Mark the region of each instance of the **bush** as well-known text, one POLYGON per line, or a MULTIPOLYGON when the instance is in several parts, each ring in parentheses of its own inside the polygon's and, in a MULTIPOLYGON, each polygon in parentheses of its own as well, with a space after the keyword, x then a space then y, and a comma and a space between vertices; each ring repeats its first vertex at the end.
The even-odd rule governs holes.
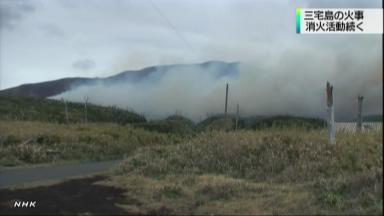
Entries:
POLYGON ((151 121, 146 123, 142 123, 136 124, 133 126, 137 128, 142 128, 146 130, 160 132, 160 133, 164 133, 173 134, 181 136, 185 136, 189 137, 194 135, 194 127, 195 127, 194 123, 190 120, 184 117, 176 115, 167 118, 163 120, 151 121))
POLYGON ((312 118, 308 118, 291 116, 274 116, 270 117, 264 117, 259 119, 249 124, 250 128, 260 130, 260 129, 275 128, 279 129, 290 128, 314 129, 318 129, 323 128, 326 124, 324 120, 312 118))
MULTIPOLYGON (((291 116, 269 116, 259 117, 243 117, 238 119, 238 129, 254 130, 273 129, 290 129, 295 128, 311 130, 324 128, 326 124, 323 120, 314 118, 301 117, 291 116)), ((225 131, 235 130, 236 115, 229 115, 225 118, 224 115, 216 115, 207 118, 198 124, 197 127, 200 131, 218 131, 216 130, 225 131)))
POLYGON ((20 143, 22 141, 14 135, 9 135, 4 138, 0 138, 1 140, 2 145, 6 146, 20 143))
POLYGON ((327 192, 322 192, 320 195, 320 201, 326 205, 328 207, 334 207, 341 208, 343 200, 343 197, 339 194, 334 192, 330 192, 326 191, 327 192))

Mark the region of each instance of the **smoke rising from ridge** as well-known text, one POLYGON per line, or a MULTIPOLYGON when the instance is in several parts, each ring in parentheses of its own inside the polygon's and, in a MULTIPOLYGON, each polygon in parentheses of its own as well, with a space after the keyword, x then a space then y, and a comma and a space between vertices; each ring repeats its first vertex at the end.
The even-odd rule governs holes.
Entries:
POLYGON ((278 52, 263 57, 262 50, 250 55, 238 56, 241 62, 237 76, 226 76, 218 78, 214 75, 218 70, 214 68, 208 69, 197 66, 182 70, 171 69, 161 76, 157 73, 153 73, 144 82, 118 84, 110 86, 99 85, 76 88, 53 98, 65 98, 72 101, 82 101, 83 96, 88 95, 92 103, 104 105, 114 105, 124 108, 129 107, 151 119, 162 118, 175 113, 176 111, 196 121, 203 119, 209 114, 224 113, 225 83, 229 82, 229 112, 234 114, 237 101, 240 106, 240 112, 242 116, 287 114, 303 116, 323 117, 325 110, 324 90, 326 81, 330 81, 334 86, 336 119, 352 119, 356 116, 357 104, 357 94, 365 96, 363 114, 382 114, 382 55, 380 49, 382 41, 380 37, 348 37, 332 38, 323 37, 321 43, 310 43, 312 39, 304 38, 306 45, 287 47, 278 52))

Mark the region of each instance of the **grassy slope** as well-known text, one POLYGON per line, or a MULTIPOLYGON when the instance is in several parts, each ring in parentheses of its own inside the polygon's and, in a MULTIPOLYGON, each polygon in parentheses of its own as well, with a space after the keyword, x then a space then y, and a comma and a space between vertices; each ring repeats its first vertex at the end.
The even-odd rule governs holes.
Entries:
MULTIPOLYGON (((64 103, 56 100, 35 98, 23 97, 0 97, 0 120, 14 120, 35 121, 39 121, 59 123, 65 123, 65 112, 64 103)), ((114 107, 106 107, 88 104, 88 122, 113 122, 121 124, 136 123, 141 123, 146 121, 144 117, 132 112, 114 107)), ((84 121, 84 104, 80 103, 68 102, 69 123, 78 123, 84 121)))
POLYGON ((382 134, 377 132, 353 135, 339 134, 337 138, 338 143, 333 146, 326 145, 325 131, 287 130, 266 130, 254 132, 222 132, 206 133, 190 141, 179 145, 147 148, 138 150, 133 157, 129 158, 117 168, 115 176, 104 184, 116 186, 127 189, 126 202, 119 204, 131 212, 143 213, 232 214, 306 214, 310 213, 331 214, 382 214, 382 166, 383 162, 382 149, 382 134))
MULTIPOLYGON (((162 137, 162 143, 170 144, 197 136, 203 131, 230 130, 234 129, 234 118, 225 119, 220 116, 209 118, 198 124, 184 117, 176 115, 160 120, 146 122, 145 118, 131 112, 115 108, 92 105, 88 105, 88 120, 94 124, 82 125, 84 114, 83 103, 68 103, 70 125, 60 124, 65 122, 64 107, 63 103, 55 100, 17 97, 0 97, 0 155, 1 153, 0 165, 9 166, 35 164, 71 160, 100 160, 118 158, 127 154, 128 149, 132 149, 132 143, 138 147, 147 145, 146 137, 162 137), (112 122, 121 125, 128 124, 127 128, 112 124, 95 124, 98 122, 112 122)), ((276 117, 249 122, 253 123, 244 126, 240 124, 240 128, 249 129, 261 129, 261 127, 252 127, 257 124, 267 127, 305 127, 315 125, 311 119, 302 119, 295 117, 276 117), (277 120, 280 124, 274 124, 277 120)), ((151 145, 151 140, 147 143, 151 145)))
POLYGON ((0 121, 0 165, 7 166, 23 165, 53 162, 71 160, 82 160, 86 161, 93 160, 102 160, 120 158, 125 155, 129 155, 139 147, 155 145, 165 145, 180 142, 180 138, 173 135, 162 134, 155 132, 151 132, 126 126, 121 126, 117 124, 107 123, 72 124, 68 125, 42 122, 12 121, 0 121))
MULTIPOLYGON (((228 214, 306 214, 310 213, 331 214, 382 214, 382 141, 382 133, 376 132, 352 135, 339 133, 336 146, 326 146, 326 131, 321 129, 322 122, 293 117, 281 117, 251 121, 241 121, 240 126, 243 130, 236 132, 225 132, 233 129, 234 123, 233 119, 212 118, 194 126, 189 120, 177 117, 144 123, 144 119, 132 113, 121 110, 121 115, 109 108, 94 106, 90 107, 89 120, 101 122, 136 123, 130 127, 112 123, 66 124, 56 124, 64 121, 63 106, 60 102, 51 100, 11 98, 0 98, 0 164, 9 166, 71 160, 100 160, 117 158, 126 155, 131 156, 119 166, 109 180, 101 183, 126 189, 125 202, 117 204, 133 212, 139 213, 228 214), (43 122, 31 121, 14 121, 15 118, 25 120, 38 120, 43 122)), ((82 122, 83 110, 82 104, 70 104, 71 122, 82 122)))

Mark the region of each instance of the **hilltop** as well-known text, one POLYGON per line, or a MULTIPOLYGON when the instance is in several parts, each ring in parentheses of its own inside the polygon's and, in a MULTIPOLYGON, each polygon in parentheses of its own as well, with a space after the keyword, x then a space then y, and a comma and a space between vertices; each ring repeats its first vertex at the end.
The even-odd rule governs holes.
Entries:
POLYGON ((162 76, 172 70, 191 71, 197 67, 212 72, 215 77, 219 78, 225 76, 235 76, 238 72, 238 67, 239 63, 228 63, 220 61, 208 61, 197 64, 185 64, 163 65, 147 67, 140 70, 136 70, 124 71, 115 75, 103 78, 96 77, 94 78, 77 77, 67 78, 37 83, 23 84, 19 86, 6 89, 0 91, 0 96, 14 96, 37 97, 44 98, 58 95, 67 91, 76 89, 77 88, 85 86, 90 86, 98 84, 102 84, 107 86, 122 83, 138 83, 149 79, 151 75, 162 76))

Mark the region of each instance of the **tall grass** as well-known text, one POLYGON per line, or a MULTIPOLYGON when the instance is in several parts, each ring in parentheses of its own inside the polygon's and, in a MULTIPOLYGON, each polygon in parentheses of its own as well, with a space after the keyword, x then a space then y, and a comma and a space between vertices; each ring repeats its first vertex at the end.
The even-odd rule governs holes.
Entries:
POLYGON ((178 173, 193 174, 211 173, 222 174, 235 177, 251 179, 258 181, 270 180, 279 181, 304 181, 322 177, 327 177, 373 170, 382 167, 382 137, 380 133, 361 134, 350 136, 342 134, 338 134, 336 146, 327 144, 325 131, 314 131, 292 130, 283 130, 247 131, 235 133, 216 132, 210 133, 205 133, 186 143, 174 146, 146 148, 139 150, 135 156, 126 161, 121 167, 121 172, 132 172, 155 176, 178 173))
POLYGON ((146 146, 159 145, 165 145, 180 142, 181 138, 173 135, 162 134, 110 123, 101 123, 77 124, 69 125, 39 122, 13 121, 0 121, 0 165, 9 166, 28 164, 46 163, 58 161, 73 160, 83 160, 83 161, 112 159, 121 158, 125 155, 129 155, 138 148, 146 146))
POLYGON ((335 214, 359 214, 382 214, 383 180, 382 133, 375 132, 351 135, 341 133, 336 136, 337 145, 327 145, 326 131, 320 130, 290 129, 271 129, 269 130, 230 132, 216 132, 204 133, 188 142, 171 146, 158 146, 139 149, 133 156, 122 162, 116 170, 113 184, 131 190, 132 186, 127 184, 134 178, 140 178, 142 182, 151 181, 151 185, 168 185, 160 191, 143 183, 138 186, 141 193, 129 193, 130 197, 141 201, 136 210, 142 210, 146 213, 150 212, 192 214, 335 214), (201 185, 204 176, 208 176, 209 183, 201 185))

